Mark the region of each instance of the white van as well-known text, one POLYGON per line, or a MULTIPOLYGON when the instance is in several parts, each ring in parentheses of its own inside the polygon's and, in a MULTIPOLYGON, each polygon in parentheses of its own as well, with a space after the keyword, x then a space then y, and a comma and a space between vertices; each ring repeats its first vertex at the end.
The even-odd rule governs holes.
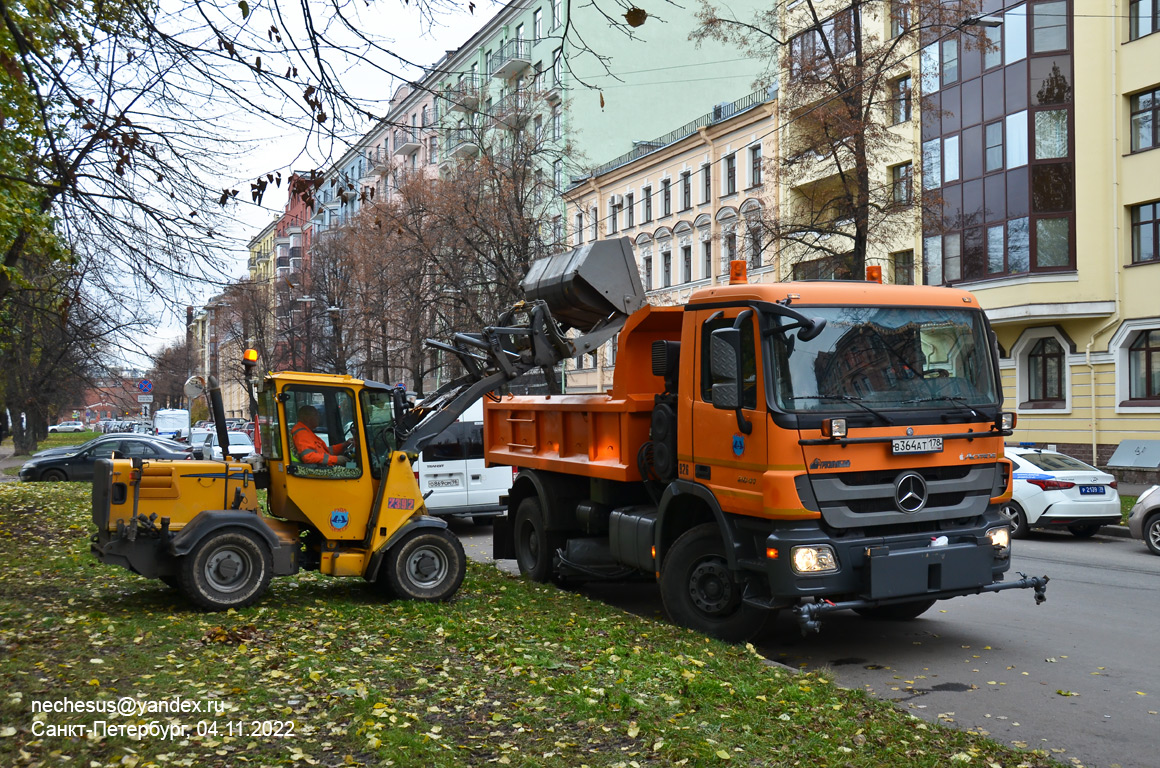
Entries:
POLYGON ((469 517, 478 524, 487 524, 494 517, 505 512, 507 507, 500 500, 509 493, 514 474, 513 468, 506 466, 485 467, 483 447, 483 402, 475 402, 456 422, 441 433, 424 448, 416 465, 420 489, 424 493, 429 513, 436 516, 469 517))
POLYGON ((190 418, 188 410, 180 409, 160 409, 155 412, 152 431, 154 435, 171 439, 187 440, 190 432, 190 418))

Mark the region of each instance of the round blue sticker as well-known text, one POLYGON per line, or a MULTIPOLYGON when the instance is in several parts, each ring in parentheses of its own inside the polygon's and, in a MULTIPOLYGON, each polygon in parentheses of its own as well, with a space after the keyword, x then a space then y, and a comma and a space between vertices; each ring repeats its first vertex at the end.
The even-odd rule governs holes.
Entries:
POLYGON ((330 523, 331 527, 336 530, 342 530, 349 524, 349 515, 346 509, 339 508, 331 512, 330 523))
POLYGON ((739 457, 742 456, 745 450, 745 439, 743 435, 738 433, 733 436, 732 448, 734 455, 739 457))

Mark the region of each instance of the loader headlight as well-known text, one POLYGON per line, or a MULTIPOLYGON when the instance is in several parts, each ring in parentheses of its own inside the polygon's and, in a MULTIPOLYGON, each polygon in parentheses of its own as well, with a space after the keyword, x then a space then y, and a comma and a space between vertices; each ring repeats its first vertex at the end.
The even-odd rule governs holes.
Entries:
POLYGON ((995 528, 988 530, 986 535, 990 539, 992 544, 998 551, 999 556, 1004 557, 1008 555, 1010 550, 1010 528, 1004 525, 1003 527, 995 528))
POLYGON ((792 549, 791 557, 795 573, 802 574, 812 574, 834 572, 838 570, 836 559, 832 547, 828 545, 809 545, 805 546, 797 546, 792 549))

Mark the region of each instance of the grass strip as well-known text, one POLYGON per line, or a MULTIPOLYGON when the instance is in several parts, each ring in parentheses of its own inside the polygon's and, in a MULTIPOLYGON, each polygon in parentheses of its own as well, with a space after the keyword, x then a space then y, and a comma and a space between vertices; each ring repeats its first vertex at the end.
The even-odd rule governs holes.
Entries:
POLYGON ((0 492, 0 719, 0 765, 157 766, 609 766, 800 766, 845 768, 1055 765, 1042 753, 1017 750, 976 735, 923 721, 859 692, 839 688, 823 673, 794 674, 761 658, 750 646, 730 646, 679 628, 643 619, 565 591, 508 577, 489 566, 472 564, 458 597, 446 605, 387 600, 363 581, 305 574, 277 580, 259 606, 221 614, 197 613, 167 586, 97 562, 89 553, 88 484, 3 484, 0 492), (181 699, 223 711, 114 715, 34 711, 37 702, 71 700, 105 706, 125 697, 148 709, 181 699), (92 730, 95 721, 169 728, 143 738, 92 730), (80 726, 77 733, 46 735, 47 726, 80 726))

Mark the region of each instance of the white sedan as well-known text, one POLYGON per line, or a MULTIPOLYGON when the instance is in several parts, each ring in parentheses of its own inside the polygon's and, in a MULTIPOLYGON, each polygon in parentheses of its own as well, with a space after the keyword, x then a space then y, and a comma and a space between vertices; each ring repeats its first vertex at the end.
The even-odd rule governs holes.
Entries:
MULTIPOLYGON (((255 452, 255 448, 249 436, 243 432, 229 431, 227 435, 229 442, 229 453, 232 459, 240 459, 255 452)), ((218 460, 222 459, 222 452, 216 431, 206 434, 202 447, 202 457, 218 460)))
POLYGON ((1013 498, 1000 509, 1010 522, 1014 538, 1026 536, 1032 528, 1063 527, 1081 539, 1094 535, 1102 525, 1121 523, 1122 515, 1115 477, 1067 455, 1055 451, 1007 446, 1004 453, 1013 463, 1013 498))

